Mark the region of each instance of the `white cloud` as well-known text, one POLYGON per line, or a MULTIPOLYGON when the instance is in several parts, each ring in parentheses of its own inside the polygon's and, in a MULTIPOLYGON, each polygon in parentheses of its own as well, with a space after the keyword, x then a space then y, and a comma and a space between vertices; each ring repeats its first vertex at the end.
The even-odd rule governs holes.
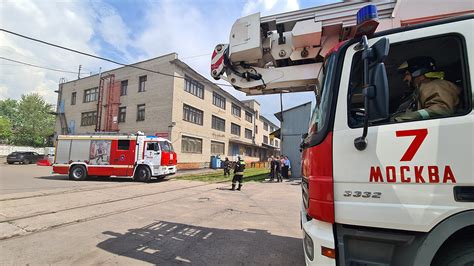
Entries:
MULTIPOLYGON (((93 11, 81 2, 52 1, 42 2, 24 0, 18 1, 3 1, 1 10, 0 23, 3 28, 22 34, 89 53, 95 53, 98 48, 89 42, 94 34, 94 25, 95 15, 93 11)), ((0 36, 0 56, 32 64, 70 71, 77 71, 79 63, 86 69, 96 70, 100 66, 111 66, 101 61, 55 48, 2 32, 0 36)), ((53 92, 58 88, 59 79, 63 77, 69 80, 77 79, 77 74, 62 73, 20 65, 0 59, 0 99, 10 98, 19 99, 22 94, 36 92, 43 96, 49 103, 56 104, 57 94, 53 92)))
POLYGON ((299 4, 297 0, 247 0, 242 11, 242 16, 243 16, 255 13, 260 12, 262 16, 279 13, 296 10, 300 9, 299 4))

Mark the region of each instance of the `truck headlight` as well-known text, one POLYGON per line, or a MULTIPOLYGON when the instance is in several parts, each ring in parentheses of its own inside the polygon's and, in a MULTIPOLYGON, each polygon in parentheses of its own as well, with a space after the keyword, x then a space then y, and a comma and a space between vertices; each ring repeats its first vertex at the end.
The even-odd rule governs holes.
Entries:
POLYGON ((303 238, 304 244, 304 249, 307 257, 312 261, 314 258, 314 247, 313 242, 309 235, 305 232, 304 233, 304 240, 303 238))

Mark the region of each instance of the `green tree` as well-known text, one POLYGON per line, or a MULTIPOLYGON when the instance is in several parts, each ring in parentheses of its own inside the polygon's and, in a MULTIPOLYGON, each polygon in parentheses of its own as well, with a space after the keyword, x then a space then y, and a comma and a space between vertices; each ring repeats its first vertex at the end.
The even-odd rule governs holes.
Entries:
POLYGON ((16 122, 18 122, 18 101, 13 99, 7 99, 5 100, 0 100, 0 116, 8 120, 10 123, 13 130, 16 126, 16 122))
POLYGON ((14 124, 14 134, 12 138, 14 144, 19 145, 25 145, 38 147, 52 144, 50 143, 49 137, 54 133, 55 117, 52 113, 52 106, 45 101, 40 95, 35 93, 27 95, 22 95, 21 99, 18 104, 17 120, 14 124))
POLYGON ((0 142, 3 143, 7 143, 10 138, 11 138, 12 134, 12 126, 10 122, 7 118, 0 116, 0 142))

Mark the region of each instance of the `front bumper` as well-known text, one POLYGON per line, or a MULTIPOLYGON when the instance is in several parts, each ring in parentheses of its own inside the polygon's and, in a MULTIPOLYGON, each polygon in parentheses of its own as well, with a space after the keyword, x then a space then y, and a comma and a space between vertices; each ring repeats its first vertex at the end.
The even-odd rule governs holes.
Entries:
POLYGON ((308 250, 305 250, 305 257, 306 265, 336 265, 336 260, 322 255, 321 251, 323 247, 334 249, 335 247, 335 242, 334 238, 333 225, 329 223, 325 222, 319 221, 315 219, 308 220, 304 208, 301 212, 301 223, 303 231, 303 238, 311 238, 303 241, 304 250, 310 248, 308 243, 312 243, 312 251, 308 250), (312 260, 308 255, 312 253, 314 258, 312 260))
POLYGON ((176 166, 158 166, 153 169, 153 176, 171 175, 176 173, 177 169, 176 170, 176 166))

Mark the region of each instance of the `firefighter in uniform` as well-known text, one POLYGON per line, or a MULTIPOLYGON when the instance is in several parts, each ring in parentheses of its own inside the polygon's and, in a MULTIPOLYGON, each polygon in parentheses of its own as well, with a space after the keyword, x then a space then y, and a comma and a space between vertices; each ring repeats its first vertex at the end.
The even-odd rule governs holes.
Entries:
POLYGON ((405 72, 404 80, 410 87, 414 88, 413 93, 406 98, 399 107, 395 115, 392 117, 394 121, 398 122, 418 120, 451 115, 455 113, 456 107, 459 103, 459 90, 457 86, 449 81, 444 80, 444 72, 437 71, 434 59, 423 56, 418 56, 410 59, 400 65, 398 70, 405 72))
POLYGON ((234 176, 232 182, 232 189, 230 190, 235 190, 236 185, 237 181, 239 183, 237 189, 238 190, 240 191, 242 186, 242 181, 244 173, 245 166, 245 162, 238 156, 238 159, 235 165, 234 170, 234 176))

